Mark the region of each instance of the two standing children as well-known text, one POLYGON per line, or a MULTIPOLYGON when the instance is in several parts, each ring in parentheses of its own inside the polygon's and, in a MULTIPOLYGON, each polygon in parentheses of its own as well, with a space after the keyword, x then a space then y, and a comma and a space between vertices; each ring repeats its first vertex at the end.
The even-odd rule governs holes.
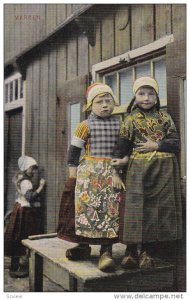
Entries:
MULTIPOLYGON (((173 241, 181 238, 182 234, 181 200, 179 174, 177 159, 175 154, 179 151, 179 140, 174 123, 170 115, 166 112, 160 110, 160 103, 158 95, 158 84, 152 77, 141 77, 134 82, 133 91, 135 96, 132 100, 128 108, 128 114, 121 127, 119 140, 115 149, 115 158, 111 163, 116 168, 124 163, 128 160, 128 165, 126 181, 126 194, 124 206, 124 212, 122 242, 127 244, 126 252, 122 262, 122 266, 127 269, 136 267, 145 268, 153 267, 155 250, 158 242, 169 241, 173 241), (138 253, 137 248, 139 242, 142 246, 141 254, 138 253)), ((114 186, 121 186, 120 179, 117 175, 114 179, 114 186)))

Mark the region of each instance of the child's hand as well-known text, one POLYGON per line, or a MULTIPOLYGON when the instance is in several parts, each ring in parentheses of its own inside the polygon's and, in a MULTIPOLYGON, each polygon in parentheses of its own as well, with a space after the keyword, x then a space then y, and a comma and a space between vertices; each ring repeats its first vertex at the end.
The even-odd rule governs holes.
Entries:
POLYGON ((45 179, 41 178, 40 181, 40 186, 44 186, 46 182, 45 179))
POLYGON ((116 159, 112 159, 111 164, 113 167, 121 167, 127 164, 129 159, 128 156, 123 157, 125 158, 119 159, 120 158, 116 159))
POLYGON ((40 180, 38 189, 36 191, 38 194, 42 191, 44 187, 46 182, 45 179, 41 178, 40 180))
POLYGON ((69 178, 76 178, 77 176, 77 167, 69 167, 69 178))
POLYGON ((120 189, 120 191, 123 187, 124 191, 125 189, 126 191, 125 186, 123 182, 119 176, 120 175, 114 174, 113 177, 112 182, 113 180, 113 187, 116 189, 120 189))
POLYGON ((152 152, 158 150, 158 143, 151 140, 145 137, 147 141, 144 143, 136 143, 136 144, 138 147, 134 149, 138 152, 146 153, 148 152, 152 152))

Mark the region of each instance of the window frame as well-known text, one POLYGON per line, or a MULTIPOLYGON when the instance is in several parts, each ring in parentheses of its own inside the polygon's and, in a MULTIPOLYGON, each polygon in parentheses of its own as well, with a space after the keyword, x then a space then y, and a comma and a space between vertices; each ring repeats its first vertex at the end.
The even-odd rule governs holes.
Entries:
POLYGON ((17 72, 12 75, 8 77, 4 80, 4 110, 5 114, 7 114, 13 110, 20 108, 22 109, 22 155, 26 154, 25 153, 25 134, 26 122, 25 118, 26 112, 26 84, 25 80, 22 79, 22 75, 18 72, 17 72), (11 101, 9 101, 10 91, 10 83, 13 82, 13 100, 11 101), (18 99, 14 99, 15 93, 15 83, 17 79, 18 81, 18 99), (20 89, 20 80, 18 79, 21 79, 23 84, 22 89, 22 97, 19 97, 20 93, 19 91, 20 89), (8 102, 6 102, 6 85, 9 84, 8 87, 8 102))
MULTIPOLYGON (((120 95, 121 97, 120 90, 120 86, 121 82, 120 77, 120 73, 121 73, 126 70, 131 70, 132 72, 132 80, 134 81, 136 77, 136 68, 143 65, 149 64, 150 66, 150 74, 153 78, 155 76, 155 72, 154 63, 162 60, 166 59, 166 55, 164 54, 155 58, 150 58, 147 60, 136 64, 136 63, 127 67, 115 70, 111 72, 107 73, 105 73, 102 77, 102 82, 105 83, 106 83, 106 76, 109 76, 116 75, 116 87, 117 91, 116 96, 117 99, 120 99, 119 103, 122 107, 124 105, 125 107, 125 104, 121 104, 121 102, 120 95)), ((166 99, 162 99, 160 100, 164 100, 166 99)), ((165 106, 166 105, 162 106, 165 107, 165 106)))
POLYGON ((5 102, 4 100, 5 111, 7 111, 21 107, 24 105, 25 97, 25 82, 23 79, 23 97, 20 97, 20 78, 22 81, 22 75, 18 72, 9 77, 4 80, 4 96, 5 102), (15 99, 15 85, 17 79, 18 81, 18 99, 15 99), (13 83, 13 98, 11 102, 9 98, 10 96, 10 84, 13 83), (6 87, 8 84, 8 101, 6 101, 7 96, 6 93, 6 87))
MULTIPOLYGON (((110 75, 116 73, 117 75, 117 93, 116 95, 117 99, 120 99, 120 90, 119 83, 120 85, 119 73, 123 70, 127 69, 132 68, 133 76, 132 74, 134 80, 135 76, 135 67, 140 65, 145 64, 150 60, 151 75, 155 76, 154 75, 154 62, 158 60, 162 59, 162 57, 166 57, 166 45, 173 42, 174 38, 173 34, 161 38, 151 43, 136 49, 127 52, 123 54, 101 62, 93 65, 92 68, 92 82, 101 82, 105 83, 105 76, 110 75)), ((122 104, 118 103, 121 109, 116 109, 115 113, 121 113, 125 111, 128 105, 129 104, 122 104)), ((163 106, 164 109, 167 106, 163 106)), ((167 89, 166 92, 167 94, 167 89)))
POLYGON ((82 106, 80 101, 70 101, 69 103, 68 101, 67 108, 67 129, 68 145, 68 150, 71 143, 72 138, 71 133, 71 106, 75 104, 80 104, 80 121, 81 123, 82 115, 81 117, 82 110, 82 106))
MULTIPOLYGON (((112 68, 119 69, 123 66, 121 65, 127 64, 129 65, 131 61, 136 61, 134 60, 139 59, 144 56, 145 57, 146 55, 162 49, 168 44, 173 42, 174 38, 173 34, 171 34, 157 40, 151 43, 136 49, 127 52, 121 55, 113 57, 113 58, 103 61, 93 65, 92 68, 92 82, 96 82, 101 81, 102 73, 107 73, 112 68)), ((145 59, 141 60, 145 62, 145 59)))

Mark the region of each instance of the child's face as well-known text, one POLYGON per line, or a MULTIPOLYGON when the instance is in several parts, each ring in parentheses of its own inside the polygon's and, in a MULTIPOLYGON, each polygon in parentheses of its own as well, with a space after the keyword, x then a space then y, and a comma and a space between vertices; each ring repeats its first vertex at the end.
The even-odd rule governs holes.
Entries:
POLYGON ((148 110, 152 108, 157 102, 157 95, 154 89, 150 87, 143 87, 139 88, 135 95, 136 98, 134 103, 139 107, 145 109, 143 110, 148 110))
POLYGON ((96 96, 93 101, 92 106, 92 112, 99 116, 103 118, 108 117, 110 116, 114 109, 114 101, 112 96, 108 93, 105 94, 96 96))
POLYGON ((26 173, 31 179, 33 184, 37 186, 39 182, 39 170, 37 166, 32 166, 28 169, 27 169, 26 173))
POLYGON ((29 167, 26 171, 26 174, 31 177, 33 177, 34 175, 34 177, 37 176, 38 176, 39 171, 37 166, 33 166, 29 167))

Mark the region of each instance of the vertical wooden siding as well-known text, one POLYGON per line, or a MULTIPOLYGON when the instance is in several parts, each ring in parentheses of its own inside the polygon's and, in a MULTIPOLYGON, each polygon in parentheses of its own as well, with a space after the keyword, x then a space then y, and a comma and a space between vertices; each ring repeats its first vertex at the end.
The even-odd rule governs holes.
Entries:
POLYGON ((181 41, 185 40, 186 38, 186 5, 184 4, 174 4, 172 5, 173 27, 173 32, 176 40, 181 41))
MULTIPOLYGON (((31 96, 32 100, 31 111, 31 126, 32 130, 31 137, 31 152, 34 158, 38 161, 39 161, 39 144, 40 134, 39 130, 40 122, 40 103, 39 99, 40 89, 40 71, 41 73, 40 66, 40 61, 38 58, 32 65, 32 92, 31 96)), ((27 102, 27 107, 29 104, 27 100, 27 102)))
MULTIPOLYGON (((185 28, 185 17, 186 4, 144 4, 130 5, 124 4, 122 5, 99 5, 99 13, 95 12, 96 22, 96 45, 90 48, 89 56, 90 66, 95 63, 100 61, 136 48, 147 44, 163 36, 174 32, 176 38, 181 40, 185 38, 186 33, 185 28), (131 9, 131 23, 127 23, 130 7, 131 9)), ((50 33, 68 17, 74 12, 81 7, 82 4, 4 4, 5 44, 5 62, 17 55, 22 51, 50 33), (40 17, 37 20, 19 19, 20 16, 30 16, 28 15, 40 17)))
POLYGON ((46 35, 47 35, 55 29, 57 25, 57 9, 56 4, 50 4, 46 5, 46 35))
POLYGON ((52 183, 47 185, 47 200, 48 198, 47 207, 47 219, 51 220, 51 224, 49 221, 47 224, 47 231, 51 231, 55 228, 56 216, 55 204, 57 200, 55 192, 56 190, 56 51, 54 48, 49 54, 49 68, 48 77, 49 75, 48 82, 49 82, 48 87, 48 120, 47 124, 48 138, 48 142, 47 146, 48 150, 47 152, 48 156, 47 165, 47 175, 48 173, 47 179, 48 183, 52 183))
POLYGON ((115 56, 115 11, 113 6, 105 6, 105 10, 103 9, 101 13, 102 17, 102 38, 101 43, 102 41, 102 48, 101 46, 102 52, 102 60, 105 60, 115 56))
POLYGON ((116 56, 126 52, 129 50, 130 50, 131 45, 130 44, 130 26, 131 28, 130 19, 130 10, 128 5, 118 5, 118 7, 115 12, 115 54, 116 56))
POLYGON ((154 29, 155 31, 154 24, 154 20, 153 18, 154 14, 153 9, 154 5, 148 5, 145 4, 141 5, 132 5, 131 7, 131 11, 132 17, 131 15, 132 38, 131 36, 132 42, 132 49, 134 49, 143 46, 152 42, 153 42, 154 38, 154 29))
POLYGON ((93 46, 89 45, 89 58, 90 70, 92 66, 93 65, 101 61, 102 56, 101 39, 102 25, 101 20, 97 20, 96 24, 95 25, 95 32, 96 30, 95 39, 95 46, 93 46))
MULTIPOLYGON (((111 10, 108 5, 106 11, 102 7, 102 12, 96 13, 97 20, 96 25, 96 42, 95 46, 89 46, 89 67, 103 60, 109 59, 115 55, 119 55, 133 49, 143 46, 152 42, 155 40, 172 33, 172 28, 177 26, 177 22, 173 26, 172 19, 172 5, 164 5, 154 4, 132 5, 131 6, 127 5, 113 5, 111 10)), ((180 10, 178 6, 175 9, 175 14, 177 19, 177 10, 180 10)), ((184 14, 184 8, 181 9, 181 14, 184 14)), ((181 27, 182 29, 184 26, 184 21, 181 27)))
POLYGON ((25 4, 4 4, 4 25, 6 37, 5 40, 5 62, 13 58, 21 52, 49 34, 68 17, 75 11, 83 6, 88 5, 86 4, 25 4))
POLYGON ((67 80, 71 80, 73 78, 77 76, 77 58, 78 60, 77 53, 77 48, 78 44, 77 37, 75 34, 72 34, 71 37, 68 38, 67 43, 67 80))
POLYGON ((91 70, 89 70, 89 54, 88 45, 88 41, 87 37, 83 35, 79 35, 78 40, 78 73, 79 77, 81 75, 89 74, 87 73, 91 70))
POLYGON ((33 66, 34 65, 30 64, 27 69, 26 84, 26 101, 25 116, 26 120, 25 127, 25 154, 27 155, 31 155, 31 144, 33 131, 32 124, 32 113, 33 97, 32 99, 33 91, 33 66))
MULTIPOLYGON (((59 207, 60 205, 61 197, 63 190, 63 185, 65 180, 66 174, 66 167, 64 167, 65 159, 64 151, 66 151, 67 144, 66 141, 66 122, 64 113, 65 111, 65 104, 63 100, 57 95, 57 119, 56 123, 57 127, 56 134, 56 191, 55 196, 56 198, 54 204, 55 202, 56 216, 56 224, 58 221, 59 207)), ((66 59, 67 47, 66 42, 62 41, 62 43, 57 50, 57 62, 59 62, 57 65, 57 89, 61 88, 66 81, 66 59)))
POLYGON ((185 77, 186 71, 186 4, 173 4, 171 10, 172 8, 172 28, 174 36, 174 43, 168 45, 166 50, 167 74, 168 97, 169 107, 169 111, 172 115, 177 126, 178 131, 180 128, 180 116, 186 112, 180 111, 180 96, 181 98, 180 90, 181 78, 185 77))
POLYGON ((172 5, 166 4, 158 4, 156 5, 155 6, 155 38, 158 39, 166 35, 167 35, 171 34, 172 28, 172 21, 171 17, 172 13, 172 5))

